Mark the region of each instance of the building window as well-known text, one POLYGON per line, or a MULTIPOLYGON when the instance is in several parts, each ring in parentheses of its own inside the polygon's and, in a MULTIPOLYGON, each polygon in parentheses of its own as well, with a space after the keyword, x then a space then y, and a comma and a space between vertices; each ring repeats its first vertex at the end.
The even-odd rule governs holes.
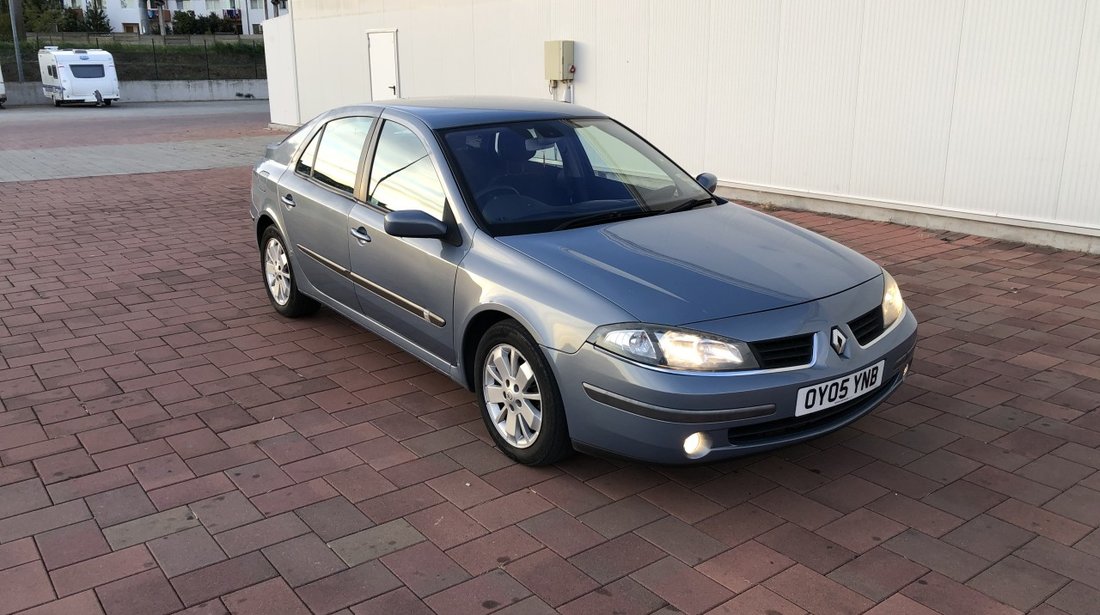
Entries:
POLYGON ((262 8, 261 4, 264 0, 250 0, 251 9, 256 10, 258 10, 262 8))
POLYGON ((179 11, 183 11, 184 9, 184 0, 176 0, 176 10, 179 11))

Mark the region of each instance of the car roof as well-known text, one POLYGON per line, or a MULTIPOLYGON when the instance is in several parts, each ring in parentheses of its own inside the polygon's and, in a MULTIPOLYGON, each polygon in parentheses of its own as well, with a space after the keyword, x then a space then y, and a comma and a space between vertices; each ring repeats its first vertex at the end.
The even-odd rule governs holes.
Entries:
POLYGON ((377 111, 379 107, 418 119, 433 130, 493 123, 532 120, 607 117, 601 113, 575 104, 530 98, 513 97, 463 96, 448 97, 395 99, 384 103, 368 104, 343 108, 337 111, 343 113, 372 110, 377 111))

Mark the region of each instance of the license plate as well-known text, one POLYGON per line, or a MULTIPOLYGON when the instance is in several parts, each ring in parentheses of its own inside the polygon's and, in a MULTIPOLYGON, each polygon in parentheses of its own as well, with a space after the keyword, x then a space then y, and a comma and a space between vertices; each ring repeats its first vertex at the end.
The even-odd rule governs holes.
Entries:
POLYGON ((854 399, 880 386, 882 382, 885 360, 862 370, 833 380, 802 388, 798 392, 795 416, 802 416, 833 407, 854 399))

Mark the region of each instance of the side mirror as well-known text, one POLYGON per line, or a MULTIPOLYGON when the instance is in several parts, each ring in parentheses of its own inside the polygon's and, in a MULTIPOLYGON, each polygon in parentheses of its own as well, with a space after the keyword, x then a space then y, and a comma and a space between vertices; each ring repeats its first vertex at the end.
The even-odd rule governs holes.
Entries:
POLYGON ((400 210, 387 213, 384 218, 384 229, 386 233, 394 237, 417 238, 444 238, 448 232, 447 225, 421 210, 400 210))
POLYGON ((706 190, 712 194, 718 187, 718 180, 715 174, 709 173, 702 173, 696 177, 696 181, 706 190))

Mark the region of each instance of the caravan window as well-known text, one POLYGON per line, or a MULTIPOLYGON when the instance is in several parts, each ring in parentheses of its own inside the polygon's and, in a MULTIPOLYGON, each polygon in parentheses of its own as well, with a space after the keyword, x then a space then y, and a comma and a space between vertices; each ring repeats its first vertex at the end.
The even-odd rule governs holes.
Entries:
POLYGON ((50 64, 47 68, 48 74, 52 77, 56 78, 57 74, 56 67, 50 64))
POLYGON ((100 64, 74 64, 69 66, 73 76, 77 78, 103 78, 105 75, 104 65, 100 64))

